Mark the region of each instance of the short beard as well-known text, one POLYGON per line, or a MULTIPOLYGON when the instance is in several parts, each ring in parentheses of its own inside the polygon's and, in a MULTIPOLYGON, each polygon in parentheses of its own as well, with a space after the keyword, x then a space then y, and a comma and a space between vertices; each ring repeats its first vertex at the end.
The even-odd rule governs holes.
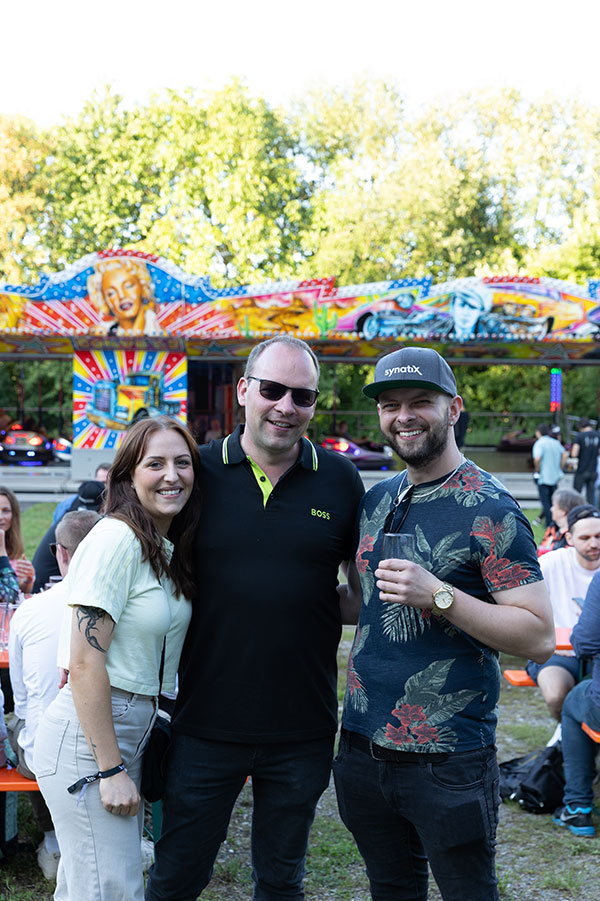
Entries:
POLYGON ((401 450, 398 440, 395 435, 390 433, 386 437, 401 460, 415 469, 423 469, 441 457, 447 447, 449 436, 450 412, 448 411, 445 421, 432 428, 426 433, 423 445, 417 451, 401 450))

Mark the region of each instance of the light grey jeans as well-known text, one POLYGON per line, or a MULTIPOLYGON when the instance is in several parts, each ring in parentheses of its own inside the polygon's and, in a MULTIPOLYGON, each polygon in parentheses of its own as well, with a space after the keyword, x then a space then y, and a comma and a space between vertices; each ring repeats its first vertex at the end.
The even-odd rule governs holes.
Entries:
MULTIPOLYGON (((38 784, 52 815, 61 854, 54 901, 142 901, 144 893, 140 842, 143 823, 143 804, 137 817, 112 815, 103 808, 99 795, 99 782, 89 783, 81 800, 79 793, 69 794, 66 788, 84 776, 97 772, 98 768, 90 752, 76 713, 70 689, 67 684, 47 710, 39 724, 34 750, 34 763, 38 784)), ((129 775, 139 787, 141 778, 142 752, 154 720, 156 707, 155 698, 133 694, 113 688, 111 692, 113 719, 118 745, 129 775)))

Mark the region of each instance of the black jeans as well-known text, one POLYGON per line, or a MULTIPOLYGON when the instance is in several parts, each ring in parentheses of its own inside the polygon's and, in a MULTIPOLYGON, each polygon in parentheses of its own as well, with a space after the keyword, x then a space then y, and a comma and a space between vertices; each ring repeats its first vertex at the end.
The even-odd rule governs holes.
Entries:
POLYGON ((252 835, 251 842, 255 901, 273 901, 283 899, 303 899, 304 865, 309 834, 318 801, 329 783, 333 750, 333 737, 311 741, 267 744, 251 744, 211 741, 174 733, 170 749, 161 837, 156 846, 156 861, 151 870, 145 897, 147 901, 194 901, 209 882, 220 845, 225 840, 232 809, 248 775, 252 777, 253 801, 252 835))
POLYGON ((574 477, 574 489, 582 493, 585 488, 586 499, 588 504, 596 505, 596 490, 597 472, 591 473, 576 473, 574 477))
POLYGON ((353 835, 365 863, 373 901, 427 901, 428 860, 444 901, 492 901, 499 898, 494 863, 499 799, 496 754, 493 747, 467 752, 438 753, 396 752, 398 759, 391 762, 376 760, 366 751, 352 746, 352 733, 343 733, 338 754, 334 762, 334 774, 341 818, 353 835))

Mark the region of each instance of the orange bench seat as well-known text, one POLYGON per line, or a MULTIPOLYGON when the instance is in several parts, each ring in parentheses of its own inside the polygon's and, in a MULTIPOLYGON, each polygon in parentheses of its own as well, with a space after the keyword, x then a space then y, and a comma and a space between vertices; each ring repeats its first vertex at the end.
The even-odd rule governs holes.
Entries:
POLYGON ((525 670, 514 670, 506 669, 503 674, 504 676, 510 684, 521 687, 524 686, 535 686, 535 682, 530 677, 525 670))
POLYGON ((581 726, 582 730, 596 743, 600 743, 600 732, 593 729, 584 722, 583 722, 581 726))
POLYGON ((39 791, 39 787, 36 781, 27 778, 21 775, 16 769, 9 767, 0 768, 0 792, 15 791, 39 791))

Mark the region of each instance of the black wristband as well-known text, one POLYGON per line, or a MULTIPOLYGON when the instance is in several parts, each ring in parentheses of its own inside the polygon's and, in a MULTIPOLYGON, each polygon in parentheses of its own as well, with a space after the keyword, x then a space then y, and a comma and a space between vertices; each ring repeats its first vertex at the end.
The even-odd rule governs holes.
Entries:
POLYGON ((79 780, 67 788, 67 791, 72 794, 86 785, 94 782, 100 779, 107 778, 126 770, 125 765, 121 762, 120 764, 105 771, 99 771, 95 774, 84 777, 79 780))

